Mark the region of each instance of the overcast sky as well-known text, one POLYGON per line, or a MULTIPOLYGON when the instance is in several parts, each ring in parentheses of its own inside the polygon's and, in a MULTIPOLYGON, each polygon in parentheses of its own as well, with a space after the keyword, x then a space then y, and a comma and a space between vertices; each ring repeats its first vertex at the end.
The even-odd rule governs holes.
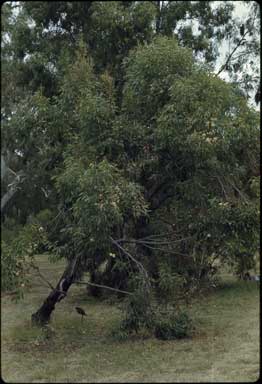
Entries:
MULTIPOLYGON (((248 14, 248 11, 247 2, 243 1, 233 1, 235 8, 233 12, 233 16, 234 18, 238 18, 244 22, 247 18, 248 14)), ((232 49, 232 48, 229 50, 228 42, 224 42, 221 46, 220 55, 216 65, 215 72, 218 71, 218 70, 225 61, 225 55, 229 53, 232 49)), ((249 99, 249 101, 256 110, 260 110, 260 102, 257 106, 254 101, 254 96, 256 91, 252 92, 251 93, 251 99, 249 99)), ((224 80, 228 81, 229 77, 227 73, 226 72, 222 72, 219 76, 220 77, 224 80)), ((221 3, 225 3, 225 1, 216 1, 217 4, 221 3)), ((256 59, 260 61, 260 58, 259 57, 256 59)))

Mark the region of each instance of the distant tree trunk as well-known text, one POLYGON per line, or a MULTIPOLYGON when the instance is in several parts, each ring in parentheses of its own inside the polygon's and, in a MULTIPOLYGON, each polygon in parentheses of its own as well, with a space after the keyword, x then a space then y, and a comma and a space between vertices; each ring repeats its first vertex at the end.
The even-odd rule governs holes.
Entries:
MULTIPOLYGON (((1 212, 3 215, 4 210, 7 205, 7 204, 15 194, 17 192, 19 184, 23 181, 24 176, 25 176, 23 171, 19 171, 18 173, 11 172, 15 174, 15 176, 10 184, 10 186, 6 193, 1 197, 1 212)), ((2 167, 4 168, 4 174, 6 174, 6 169, 9 170, 11 169, 2 167)), ((2 174, 1 176, 1 180, 3 180, 2 174)))
POLYGON ((158 34, 160 33, 161 17, 161 1, 156 1, 157 12, 156 19, 156 33, 158 34))
MULTIPOLYGON (((99 284, 103 283, 101 281, 101 274, 99 274, 99 272, 95 270, 91 271, 90 272, 90 282, 92 283, 99 284)), ((88 293, 93 296, 96 297, 100 297, 102 293, 100 288, 95 286, 87 286, 88 293)))
MULTIPOLYGON (((117 268, 115 259, 111 258, 108 262, 104 272, 101 272, 98 270, 99 266, 95 269, 89 271, 90 273, 90 282, 92 283, 106 285, 116 289, 125 290, 127 289, 128 271, 117 268)), ((101 288, 93 286, 87 286, 88 293, 95 297, 100 297, 103 295, 103 291, 101 288)), ((118 292, 118 297, 124 297, 124 293, 118 292)))
POLYGON ((1 212, 3 215, 4 209, 7 205, 7 204, 12 197, 13 197, 17 190, 18 189, 14 187, 12 188, 11 188, 5 193, 3 197, 1 197, 1 212))
POLYGON ((259 103, 261 100, 261 95, 260 84, 255 95, 255 100, 256 104, 260 104, 259 103))
MULTIPOLYGON (((123 290, 127 290, 128 286, 128 280, 130 276, 130 267, 125 268, 117 266, 117 261, 119 261, 119 257, 115 259, 111 257, 108 261, 105 269, 103 272, 99 271, 99 267, 101 264, 97 263, 89 267, 90 278, 90 282, 101 285, 106 285, 118 289, 123 290)), ((121 229, 120 233, 118 233, 117 237, 135 238, 144 237, 147 233, 147 218, 143 217, 138 220, 139 221, 134 223, 133 220, 129 220, 125 223, 121 229)), ((95 297, 99 297, 103 295, 103 291, 101 288, 93 286, 87 286, 87 290, 89 294, 95 297)), ((138 258, 151 254, 150 250, 143 247, 136 247, 139 248, 139 253, 138 258)), ((118 292, 118 297, 123 297, 124 293, 118 292)), ((126 261, 126 255, 122 258, 126 261)), ((132 265, 132 268, 135 268, 135 265, 132 265)), ((101 262, 105 261, 101 258, 101 262)), ((148 260, 144 260, 145 263, 148 260)))
POLYGON ((65 297, 67 292, 72 284, 75 280, 75 273, 77 269, 77 264, 78 258, 76 257, 69 263, 58 283, 55 289, 51 291, 51 292, 45 300, 41 307, 36 312, 32 314, 31 320, 33 325, 42 326, 48 323, 50 319, 52 312, 55 308, 55 305, 65 297))

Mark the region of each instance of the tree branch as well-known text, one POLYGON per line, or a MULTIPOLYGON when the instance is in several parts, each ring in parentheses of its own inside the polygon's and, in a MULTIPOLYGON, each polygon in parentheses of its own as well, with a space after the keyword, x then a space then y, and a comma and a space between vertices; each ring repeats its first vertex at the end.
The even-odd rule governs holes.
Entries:
POLYGON ((229 180, 228 181, 235 191, 238 192, 239 196, 241 196, 244 202, 247 203, 247 199, 244 195, 236 186, 236 185, 229 180))
POLYGON ((51 283, 44 277, 40 271, 39 267, 37 266, 32 262, 28 265, 30 265, 30 267, 34 269, 37 273, 40 278, 53 290, 55 290, 55 289, 51 283))
POLYGON ((239 41, 238 43, 229 55, 226 61, 221 67, 217 73, 214 75, 218 76, 227 66, 231 59, 233 55, 236 51, 241 45, 242 43, 245 39, 245 37, 249 31, 247 30, 239 41))
POLYGON ((117 242, 126 243, 135 243, 145 245, 147 244, 152 245, 166 245, 174 243, 178 243, 186 240, 192 238, 192 236, 190 236, 177 240, 170 240, 166 241, 160 240, 154 240, 132 239, 121 239, 117 240, 117 242))
POLYGON ((136 260, 134 256, 133 256, 127 251, 115 240, 111 237, 110 238, 111 242, 118 248, 128 257, 135 263, 136 263, 142 273, 146 279, 146 280, 149 285, 149 279, 148 274, 143 265, 137 260, 136 260))
POLYGON ((159 250, 167 253, 179 255, 185 257, 189 257, 190 255, 178 252, 163 248, 155 247, 152 246, 147 244, 142 244, 143 246, 153 250, 159 250))
POLYGON ((224 194, 226 199, 229 200, 229 199, 223 184, 219 176, 216 176, 217 180, 218 180, 222 190, 224 194))
POLYGON ((133 295, 133 293, 126 291, 118 289, 104 285, 97 284, 88 282, 75 282, 74 284, 95 286, 96 287, 102 288, 114 291, 124 293, 129 295, 133 295))
POLYGON ((66 293, 65 292, 53 287, 53 286, 45 277, 40 271, 39 267, 37 266, 36 266, 32 261, 29 265, 36 271, 38 275, 41 279, 42 281, 46 283, 49 288, 54 291, 56 291, 64 295, 65 297, 66 295, 66 293))

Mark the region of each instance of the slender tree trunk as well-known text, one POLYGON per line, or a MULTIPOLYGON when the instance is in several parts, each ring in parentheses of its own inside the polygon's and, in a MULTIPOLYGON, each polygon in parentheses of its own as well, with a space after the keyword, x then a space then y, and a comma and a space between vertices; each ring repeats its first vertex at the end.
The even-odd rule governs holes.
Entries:
POLYGON ((18 189, 19 184, 23 181, 24 174, 23 171, 19 171, 13 179, 11 187, 10 186, 8 190, 1 198, 1 213, 3 213, 10 199, 14 196, 18 189))
MULTIPOLYGON (((90 272, 90 282, 92 283, 99 284, 103 283, 101 281, 101 274, 100 274, 95 270, 91 271, 90 272)), ((100 288, 95 286, 87 286, 87 290, 89 294, 95 297, 100 297, 102 293, 100 288)))
POLYGON ((31 320, 33 325, 43 326, 49 322, 52 313, 55 308, 55 305, 65 297, 70 287, 75 280, 75 273, 77 266, 78 259, 77 257, 71 261, 68 265, 58 283, 55 289, 52 290, 41 306, 36 312, 32 314, 31 320))
POLYGON ((17 188, 10 188, 4 195, 1 199, 1 213, 3 213, 4 209, 7 205, 7 204, 12 197, 13 197, 17 190, 17 188))
POLYGON ((156 1, 157 12, 156 19, 156 33, 158 34, 160 33, 161 21, 161 1, 156 1))

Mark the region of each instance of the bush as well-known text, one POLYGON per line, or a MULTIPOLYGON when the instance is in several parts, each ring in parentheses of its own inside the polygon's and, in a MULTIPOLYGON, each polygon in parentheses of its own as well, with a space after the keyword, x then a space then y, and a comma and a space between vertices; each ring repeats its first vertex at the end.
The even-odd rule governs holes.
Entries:
POLYGON ((1 291, 10 291, 16 289, 24 283, 24 274, 23 261, 24 261, 23 257, 18 257, 13 250, 13 248, 4 241, 2 241, 1 250, 1 291))
POLYGON ((183 311, 175 309, 174 306, 166 306, 165 309, 160 310, 153 304, 151 295, 145 294, 145 291, 138 289, 135 294, 128 298, 126 305, 126 313, 125 317, 120 324, 118 328, 113 331, 113 336, 119 340, 125 340, 134 332, 140 336, 145 337, 151 336, 153 334, 159 339, 165 340, 180 339, 192 336, 191 335, 192 328, 192 321, 187 313, 183 311))
POLYGON ((154 312, 151 306, 151 298, 141 290, 137 290, 134 295, 129 298, 126 305, 126 315, 120 327, 122 331, 126 331, 130 333, 134 330, 137 334, 141 330, 152 329, 154 325, 154 312))
POLYGON ((143 338, 151 335, 154 328, 155 313, 152 307, 151 302, 151 295, 147 290, 143 290, 141 286, 135 290, 133 295, 127 298, 124 305, 125 316, 117 327, 113 329, 112 334, 113 338, 119 341, 123 341, 128 339, 134 332, 143 338))
POLYGON ((114 339, 119 342, 128 340, 128 339, 130 336, 130 332, 124 328, 122 324, 120 326, 113 329, 111 334, 114 339))
POLYGON ((159 299, 163 302, 164 301, 176 300, 182 294, 184 290, 184 286, 186 282, 186 278, 181 274, 176 273, 172 271, 172 267, 167 264, 162 263, 159 267, 158 291, 158 295, 159 299))
POLYGON ((17 237, 18 234, 22 227, 22 225, 18 223, 17 222, 14 218, 9 218, 7 217, 1 227, 1 234, 2 238, 7 244, 11 243, 13 239, 17 237))
POLYGON ((1 289, 4 291, 17 290, 18 296, 22 296, 22 289, 27 281, 27 277, 29 265, 27 262, 30 258, 32 260, 40 244, 45 241, 45 234, 37 224, 27 224, 8 242, 2 239, 1 250, 1 289))
POLYGON ((183 312, 175 313, 175 310, 171 312, 164 311, 159 314, 159 318, 156 322, 155 327, 155 335, 158 339, 167 340, 178 339, 185 338, 191 336, 192 326, 192 322, 187 313, 183 312))
POLYGON ((243 279, 246 273, 251 270, 255 268, 256 263, 255 262, 254 255, 250 253, 244 252, 238 252, 235 257, 236 261, 235 262, 235 274, 241 279, 243 279))

